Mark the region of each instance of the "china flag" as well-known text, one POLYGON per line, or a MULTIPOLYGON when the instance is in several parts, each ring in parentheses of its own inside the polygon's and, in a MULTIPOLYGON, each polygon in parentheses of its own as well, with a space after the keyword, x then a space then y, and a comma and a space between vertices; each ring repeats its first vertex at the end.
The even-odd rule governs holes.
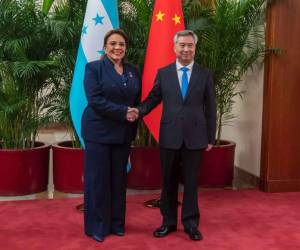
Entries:
MULTIPOLYGON (((155 2, 149 36, 145 61, 142 82, 142 100, 144 100, 148 95, 153 86, 156 74, 158 69, 171 63, 176 59, 173 40, 175 33, 184 29, 184 22, 182 10, 182 0, 156 0, 155 2)), ((145 117, 144 116, 144 121, 154 138, 158 141, 160 122, 162 110, 162 103, 145 117)))

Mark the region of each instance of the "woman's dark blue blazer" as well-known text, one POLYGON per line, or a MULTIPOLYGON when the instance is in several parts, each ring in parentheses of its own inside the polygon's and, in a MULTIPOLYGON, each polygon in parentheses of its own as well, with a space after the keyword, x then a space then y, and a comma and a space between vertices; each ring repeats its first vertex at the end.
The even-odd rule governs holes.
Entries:
POLYGON ((133 107, 140 103, 141 83, 139 72, 135 67, 128 63, 124 63, 124 72, 122 77, 115 71, 113 63, 106 57, 102 60, 94 61, 89 63, 86 65, 84 85, 86 96, 87 96, 88 104, 83 114, 82 121, 82 128, 81 133, 85 141, 107 144, 128 144, 133 140, 136 134, 137 126, 137 122, 131 123, 126 120, 126 115, 128 106, 133 107))

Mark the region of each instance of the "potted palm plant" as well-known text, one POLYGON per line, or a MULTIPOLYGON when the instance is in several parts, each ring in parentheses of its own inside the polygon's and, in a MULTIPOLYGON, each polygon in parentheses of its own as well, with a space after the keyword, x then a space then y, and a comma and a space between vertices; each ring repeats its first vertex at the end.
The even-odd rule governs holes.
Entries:
POLYGON ((47 189, 48 179, 49 151, 51 146, 36 141, 39 128, 51 121, 51 115, 48 110, 52 95, 51 91, 53 81, 56 77, 55 70, 58 66, 52 55, 56 51, 60 41, 63 37, 63 33, 55 32, 59 24, 41 13, 39 4, 33 0, 2 0, 0 4, 0 164, 0 195, 24 195, 43 191, 47 189))
POLYGON ((60 87, 59 85, 55 91, 55 96, 53 104, 50 108, 53 110, 55 121, 63 125, 66 129, 69 136, 72 140, 63 141, 53 144, 52 143, 53 169, 53 181, 55 190, 62 192, 71 193, 82 193, 83 189, 83 164, 84 152, 80 145, 79 140, 75 133, 71 122, 69 110, 69 103, 68 98, 70 89, 70 85, 65 82, 61 82, 60 87))
MULTIPOLYGON (((238 91, 236 87, 240 81, 243 75, 257 60, 263 56, 265 52, 264 41, 264 24, 265 12, 268 0, 245 0, 241 1, 233 0, 186 0, 183 4, 186 28, 194 30, 199 35, 199 42, 195 60, 199 63, 210 68, 213 72, 216 91, 217 109, 218 118, 217 125, 216 144, 211 151, 205 152, 202 166, 199 173, 199 184, 209 186, 225 186, 231 184, 233 177, 235 143, 223 140, 221 140, 222 132, 222 127, 229 124, 234 118, 232 110, 236 97, 244 95, 242 91, 238 91)), ((135 62, 142 67, 144 58, 153 1, 124 1, 120 2, 126 7, 120 10, 122 28, 130 34, 136 34, 131 39, 131 47, 128 54, 131 61, 135 62)), ((129 176, 134 174, 137 170, 134 170, 129 176)), ((140 160, 139 165, 143 165, 140 160)))
POLYGON ((233 177, 235 142, 221 140, 222 136, 222 127, 229 124, 234 119, 233 108, 237 96, 242 97, 243 92, 236 88, 246 71, 250 69, 259 58, 263 57, 265 53, 264 34, 265 12, 269 1, 265 0, 214 0, 206 4, 191 2, 186 13, 187 27, 196 31, 199 37, 199 44, 197 48, 196 60, 202 63, 213 71, 216 94, 217 110, 217 124, 216 145, 211 151, 205 152, 203 165, 199 175, 199 180, 202 185, 218 185, 222 186, 231 184, 233 177))
POLYGON ((61 44, 59 52, 54 55, 58 63, 58 68, 56 74, 57 83, 53 89, 53 97, 49 110, 53 114, 53 118, 55 122, 63 125, 68 133, 70 140, 56 143, 52 145, 53 155, 53 180, 55 190, 70 193, 82 193, 83 189, 83 161, 84 153, 74 129, 71 121, 69 105, 69 96, 76 56, 78 43, 81 33, 81 29, 87 0, 71 1, 62 1, 64 2, 44 0, 43 7, 44 14, 46 14, 54 19, 59 19, 63 29, 67 31, 61 44))

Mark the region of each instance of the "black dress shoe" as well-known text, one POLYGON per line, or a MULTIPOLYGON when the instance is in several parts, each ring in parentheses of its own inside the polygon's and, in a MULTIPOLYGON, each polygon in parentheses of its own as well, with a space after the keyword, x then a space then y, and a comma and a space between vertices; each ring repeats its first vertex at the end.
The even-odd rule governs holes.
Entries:
POLYGON ((119 236, 124 236, 125 234, 124 230, 112 230, 112 232, 110 232, 114 235, 119 236))
POLYGON ((92 237, 95 241, 99 242, 103 242, 104 241, 104 237, 100 236, 92 235, 92 237))
POLYGON ((176 231, 177 229, 177 227, 175 225, 165 226, 164 225, 160 227, 153 232, 153 236, 156 237, 163 237, 167 235, 172 232, 176 231))
POLYGON ((196 228, 185 228, 184 231, 185 232, 188 234, 191 240, 198 241, 203 239, 203 237, 200 231, 196 228))

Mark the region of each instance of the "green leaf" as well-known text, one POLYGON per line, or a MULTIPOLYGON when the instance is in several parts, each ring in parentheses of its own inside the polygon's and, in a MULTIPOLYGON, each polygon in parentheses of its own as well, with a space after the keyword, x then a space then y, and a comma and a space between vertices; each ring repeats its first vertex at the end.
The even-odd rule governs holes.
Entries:
POLYGON ((43 2, 42 11, 44 15, 47 15, 48 14, 51 7, 54 1, 55 0, 44 0, 43 2))

